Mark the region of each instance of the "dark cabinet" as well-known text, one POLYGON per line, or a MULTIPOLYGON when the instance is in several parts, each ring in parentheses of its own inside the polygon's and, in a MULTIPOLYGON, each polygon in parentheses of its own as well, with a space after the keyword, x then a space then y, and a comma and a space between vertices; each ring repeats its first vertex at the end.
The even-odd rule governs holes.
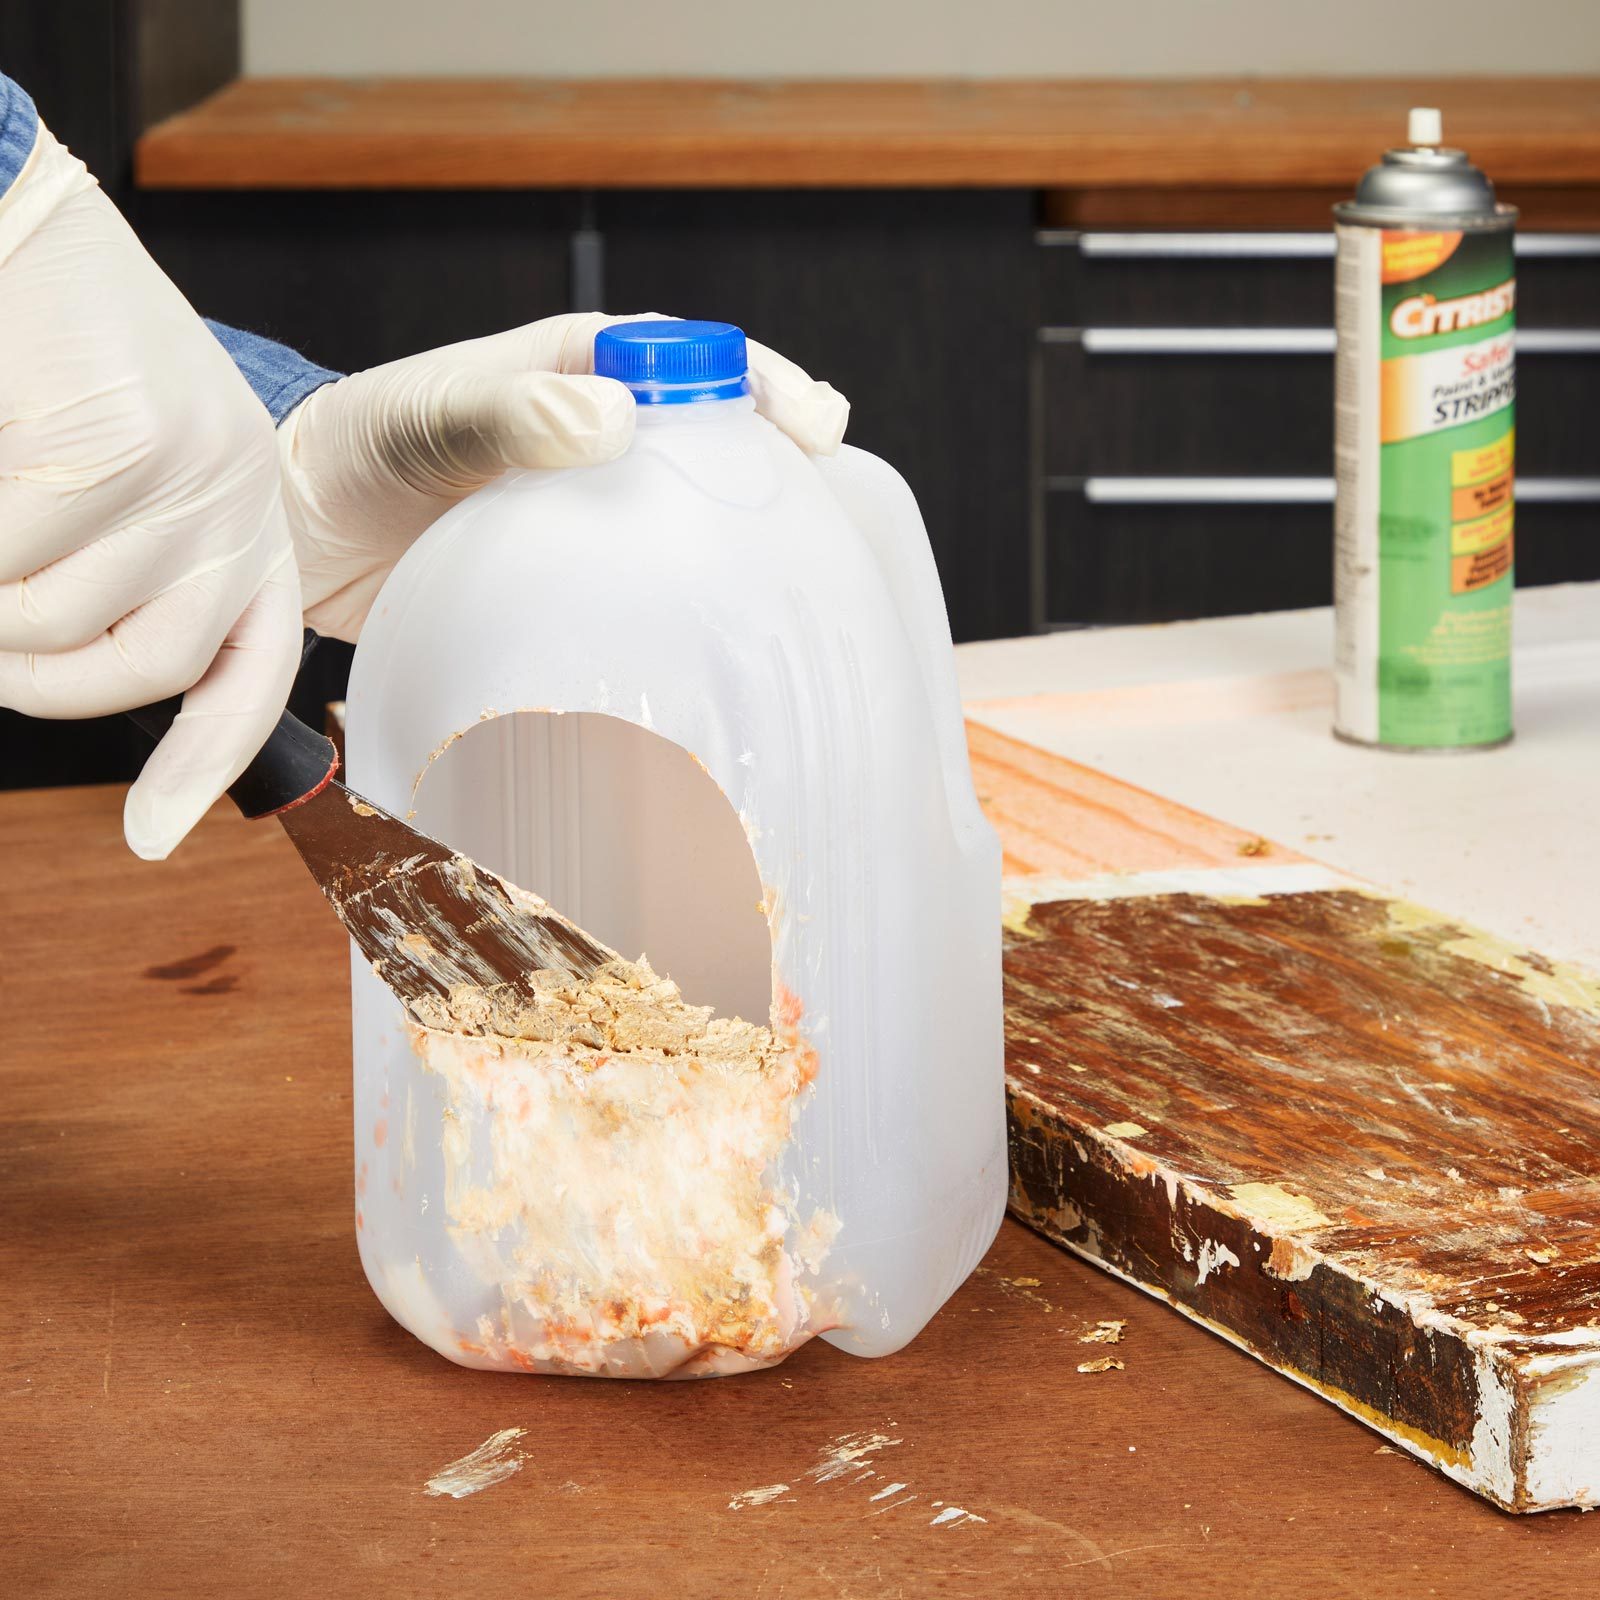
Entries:
MULTIPOLYGON (((1332 233, 1264 234, 1074 233, 1051 230, 1038 234, 1040 318, 1033 355, 1033 558, 1029 621, 1036 628, 1147 621, 1324 604, 1331 600, 1332 359, 1332 233)), ((1600 383, 1600 235, 1533 234, 1518 239, 1517 565, 1520 584, 1600 578, 1600 455, 1592 408, 1600 383)))
POLYGON ((1033 196, 1018 191, 959 192, 644 193, 597 196, 606 304, 618 310, 656 310, 731 320, 840 388, 852 401, 848 440, 885 458, 903 474, 918 498, 936 557, 956 640, 1024 632, 1027 612, 1028 366, 1033 334, 1033 196))

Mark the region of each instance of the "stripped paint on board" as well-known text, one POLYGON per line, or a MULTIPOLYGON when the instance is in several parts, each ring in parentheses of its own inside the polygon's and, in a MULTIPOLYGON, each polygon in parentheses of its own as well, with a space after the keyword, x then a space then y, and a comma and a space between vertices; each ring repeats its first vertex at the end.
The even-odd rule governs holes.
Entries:
POLYGON ((1005 847, 1007 1024, 1014 1211, 1023 1220, 1242 1346, 1477 1492, 1515 1511, 1600 1503, 1600 984, 1594 977, 1385 894, 1279 848, 1240 854, 1255 837, 993 732, 970 727, 975 776, 1005 847))
POLYGON ((442 1468, 425 1482, 423 1491, 431 1496, 460 1499, 475 1494, 504 1480, 520 1470, 524 1453, 514 1448, 516 1441, 525 1435, 526 1430, 517 1426, 497 1431, 471 1452, 442 1468))

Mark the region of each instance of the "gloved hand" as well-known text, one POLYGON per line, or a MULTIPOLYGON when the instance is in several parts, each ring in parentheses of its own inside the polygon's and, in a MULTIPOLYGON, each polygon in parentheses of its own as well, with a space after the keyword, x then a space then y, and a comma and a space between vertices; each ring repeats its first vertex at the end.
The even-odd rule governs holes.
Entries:
MULTIPOLYGON (((580 312, 553 317, 510 331, 445 347, 354 374, 313 392, 280 424, 278 435, 285 498, 303 586, 306 621, 323 634, 354 641, 387 573, 412 542, 446 510, 509 468, 554 468, 603 462, 625 451, 633 431, 634 402, 622 384, 592 375, 594 335, 620 318, 580 312)), ((749 341, 750 385, 758 409, 811 453, 832 453, 839 446, 849 411, 845 398, 775 352, 749 341)))
POLYGON ((130 848, 146 859, 164 858, 261 747, 282 709, 300 659, 300 591, 281 501, 272 422, 220 345, 149 256, 86 169, 40 125, 29 161, 0 202, 0 540, 0 703, 37 718, 79 718, 122 711, 186 691, 182 711, 126 797, 123 826, 130 848))

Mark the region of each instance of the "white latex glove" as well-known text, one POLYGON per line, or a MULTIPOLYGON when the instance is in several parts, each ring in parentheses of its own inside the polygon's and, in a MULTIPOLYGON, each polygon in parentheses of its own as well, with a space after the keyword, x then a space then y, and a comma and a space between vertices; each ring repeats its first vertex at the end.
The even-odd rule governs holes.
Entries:
POLYGON ((84 167, 40 125, 34 151, 0 206, 0 704, 37 718, 80 718, 128 710, 186 690, 182 712, 128 793, 123 820, 129 846, 147 860, 165 857, 262 746, 284 705, 300 659, 300 592, 280 496, 272 422, 221 346, 144 249, 84 167))
MULTIPOLYGON (((503 333, 444 347, 345 377, 312 393, 280 424, 278 435, 285 499, 298 560, 308 623, 322 633, 354 642, 387 573, 412 542, 446 510, 509 468, 556 468, 604 462, 624 452, 633 433, 634 403, 624 385, 592 375, 594 335, 613 322, 639 319, 582 313, 552 317, 503 333)), ((811 453, 831 454, 841 441, 850 408, 844 397, 777 353, 749 340, 750 385, 757 409, 811 453)))

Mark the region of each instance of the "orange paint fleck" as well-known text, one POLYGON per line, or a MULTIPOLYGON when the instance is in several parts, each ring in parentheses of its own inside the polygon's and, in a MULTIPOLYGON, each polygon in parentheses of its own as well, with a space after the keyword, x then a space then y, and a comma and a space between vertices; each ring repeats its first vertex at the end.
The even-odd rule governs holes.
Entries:
POLYGON ((364 1217, 362 1211, 358 1208, 356 1215, 356 1224, 359 1231, 364 1229, 364 1217))
POLYGON ((368 1165, 365 1160, 359 1163, 355 1187, 358 1196, 364 1195, 367 1186, 368 1176, 368 1165))
POLYGON ((819 1066, 819 1058, 814 1048, 802 1040, 798 1028, 804 1010, 800 998, 778 979, 775 984, 774 1012, 779 1040, 794 1056, 797 1071, 802 1087, 809 1085, 816 1077, 819 1066))
POLYGON ((374 1126, 373 1133, 373 1142, 377 1148, 382 1148, 387 1140, 387 1118, 378 1118, 374 1126))
POLYGON ((804 1011, 799 997, 779 979, 775 986, 776 991, 774 1006, 777 1020, 780 1026, 786 1029, 796 1029, 804 1011))

